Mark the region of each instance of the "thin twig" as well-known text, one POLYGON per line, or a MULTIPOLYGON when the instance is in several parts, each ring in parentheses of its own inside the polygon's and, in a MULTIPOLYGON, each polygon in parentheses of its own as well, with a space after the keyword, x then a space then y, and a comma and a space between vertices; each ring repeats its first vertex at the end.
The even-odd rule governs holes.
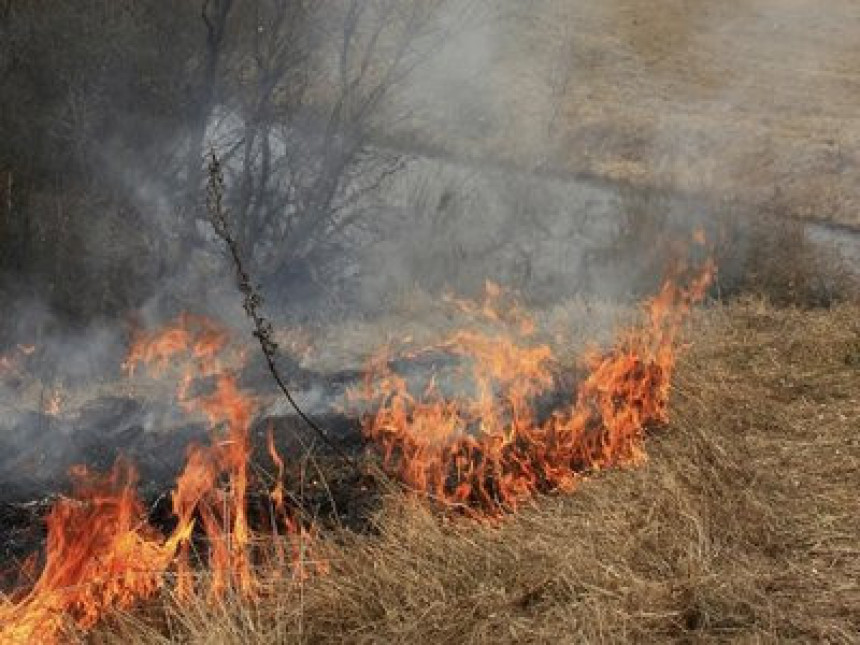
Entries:
POLYGON ((222 165, 213 151, 209 166, 209 178, 207 194, 207 208, 210 219, 216 233, 225 243, 230 253, 236 272, 238 286, 243 295, 243 308, 254 325, 253 335, 258 340, 269 371, 279 388, 291 407, 307 426, 312 429, 321 440, 339 456, 351 465, 359 475, 363 477, 363 473, 357 462, 332 440, 327 432, 304 412, 295 400, 280 373, 276 364, 278 345, 273 339, 273 325, 259 312, 264 300, 258 288, 254 286, 244 265, 238 243, 232 233, 228 219, 228 213, 223 201, 225 190, 222 165))

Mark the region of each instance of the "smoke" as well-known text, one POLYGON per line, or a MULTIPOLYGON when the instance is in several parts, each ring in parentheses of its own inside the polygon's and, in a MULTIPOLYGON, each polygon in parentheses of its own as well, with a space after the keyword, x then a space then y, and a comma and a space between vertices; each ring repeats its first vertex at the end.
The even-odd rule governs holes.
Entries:
MULTIPOLYGON (((315 414, 329 413, 373 347, 396 333, 431 339, 453 323, 434 306, 445 290, 476 297, 489 279, 520 292, 550 333, 573 345, 606 340, 631 304, 656 289, 676 241, 686 242, 701 227, 715 243, 728 238, 732 249, 720 271, 739 280, 759 248, 748 223, 762 211, 857 225, 856 44, 847 26, 858 10, 846 0, 825 9, 811 0, 744 0, 660 3, 531 1, 494 3, 451 0, 432 33, 445 35, 381 103, 365 158, 375 174, 381 157, 401 156, 402 166, 351 206, 357 225, 331 236, 335 268, 321 278, 289 266, 262 279, 267 313, 278 326, 311 328, 318 348, 304 365, 308 372, 341 378, 333 385, 309 377, 298 385, 303 403, 315 414)), ((62 280, 32 280, 42 291, 8 300, 0 331, 0 354, 19 360, 19 372, 0 375, 0 445, 7 456, 0 464, 0 486, 32 472, 41 486, 76 461, 106 461, 119 445, 182 452, 182 441, 202 431, 184 418, 165 387, 135 393, 116 386, 132 328, 156 328, 185 309, 217 319, 237 336, 252 342, 231 266, 206 221, 200 204, 189 204, 185 160, 194 130, 203 125, 209 145, 229 157, 225 164, 238 175, 246 106, 242 100, 218 104, 209 123, 194 123, 189 105, 193 92, 177 85, 176 96, 146 94, 135 84, 125 93, 119 72, 97 99, 122 105, 103 141, 90 124, 87 157, 97 171, 98 197, 67 209, 75 225, 54 233, 63 255, 45 252, 62 280), (59 415, 48 414, 45 402, 58 390, 64 398, 59 415), (88 311, 70 324, 58 300, 88 311), (170 108, 182 114, 175 120, 159 115, 170 108), (17 346, 36 346, 32 355, 22 355, 17 346), (161 444, 143 438, 161 433, 161 444)), ((326 99, 320 92, 289 125, 271 131, 272 156, 319 137, 326 122, 312 110, 326 99)), ((160 61, 156 40, 139 45, 157 73, 184 78, 175 61, 160 61)), ((338 31, 321 45, 331 55, 311 71, 335 79, 338 31)), ((855 268, 858 246, 826 228, 814 238, 826 246, 836 234, 855 268)), ((248 382, 265 393, 268 376, 258 362, 250 363, 248 382)), ((46 212, 61 212, 62 187, 43 197, 46 212)), ((189 29, 181 47, 193 52, 200 34, 189 29)), ((267 413, 280 416, 289 410, 275 404, 267 413)), ((238 81, 221 93, 247 91, 238 81)), ((103 54, 121 68, 121 56, 103 54)))
POLYGON ((766 215, 857 224, 856 190, 851 186, 856 136, 850 97, 855 93, 857 56, 854 35, 844 18, 857 12, 847 4, 827 11, 811 1, 734 0, 726 3, 667 2, 658 9, 624 0, 599 3, 548 2, 501 3, 474 28, 465 27, 417 77, 402 100, 414 110, 392 137, 425 143, 437 156, 436 161, 418 160, 427 170, 413 184, 416 218, 408 220, 398 193, 398 213, 421 241, 414 247, 389 240, 380 258, 401 255, 388 264, 381 258, 373 270, 376 279, 382 266, 392 267, 391 283, 400 275, 434 288, 441 282, 472 291, 483 270, 528 292, 551 298, 583 293, 614 298, 645 293, 671 258, 646 257, 665 238, 688 239, 693 230, 704 228, 713 242, 734 245, 725 255, 725 274, 743 274, 758 251, 757 223, 766 215), (426 225, 427 212, 449 204, 463 205, 452 228, 435 235, 426 225), (501 237, 493 267, 451 259, 451 249, 457 242, 479 255, 501 237), (433 252, 441 259, 431 267, 424 256, 433 252), (555 198, 560 183, 567 197, 555 198), (563 283, 559 291, 545 286, 563 283))

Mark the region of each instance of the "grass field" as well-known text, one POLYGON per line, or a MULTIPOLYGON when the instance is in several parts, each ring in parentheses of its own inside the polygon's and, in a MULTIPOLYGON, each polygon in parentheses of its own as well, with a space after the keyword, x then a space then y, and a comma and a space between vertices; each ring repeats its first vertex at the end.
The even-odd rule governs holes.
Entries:
POLYGON ((724 2, 669 0, 647 3, 625 0, 599 2, 542 0, 509 6, 514 18, 502 21, 476 46, 473 37, 452 54, 447 80, 435 80, 434 91, 422 96, 412 123, 416 138, 470 156, 483 149, 483 156, 501 158, 524 167, 546 167, 586 173, 639 185, 710 192, 720 198, 740 199, 766 209, 794 216, 860 226, 857 167, 860 132, 856 107, 860 92, 860 51, 857 46, 859 6, 851 0, 732 0, 724 2))
MULTIPOLYGON (((179 602, 168 591, 127 615, 115 615, 80 641, 107 645, 331 643, 502 643, 655 642, 860 643, 860 305, 856 296, 856 266, 849 280, 825 245, 810 244, 802 227, 783 226, 780 217, 819 220, 860 231, 860 120, 860 4, 853 0, 661 0, 653 2, 536 0, 511 5, 516 18, 493 23, 488 35, 442 56, 442 78, 427 76, 414 95, 421 102, 399 136, 460 156, 490 159, 524 168, 586 174, 623 185, 704 194, 749 205, 742 214, 762 217, 719 250, 722 272, 741 271, 734 292, 696 312, 685 332, 688 343, 673 382, 668 425, 654 429, 647 442, 648 462, 640 468, 593 473, 572 493, 541 498, 493 526, 445 515, 391 487, 365 531, 326 526, 310 557, 326 560, 328 573, 272 587, 256 602, 232 596, 179 602)), ((454 323, 417 291, 403 311, 313 330, 325 352, 313 358, 320 372, 356 367, 383 338, 408 332, 429 342, 454 323)), ((625 303, 572 303, 570 308, 593 307, 580 327, 561 297, 538 314, 541 323, 571 344, 566 360, 590 340, 605 340, 611 323, 630 313, 625 303)), ((639 236, 632 247, 652 244, 639 236)))
POLYGON ((649 463, 639 470, 603 472, 586 481, 574 494, 541 499, 532 507, 494 527, 444 520, 420 505, 393 494, 375 520, 376 534, 359 536, 345 531, 323 547, 331 567, 330 574, 279 592, 254 607, 237 600, 177 608, 169 598, 153 606, 148 619, 123 617, 93 636, 96 643, 170 643, 393 642, 403 643, 590 642, 856 642, 860 627, 860 509, 856 492, 860 483, 860 309, 854 304, 814 312, 774 308, 761 301, 748 301, 702 311, 690 328, 691 350, 684 356, 672 397, 672 422, 649 440, 649 463))

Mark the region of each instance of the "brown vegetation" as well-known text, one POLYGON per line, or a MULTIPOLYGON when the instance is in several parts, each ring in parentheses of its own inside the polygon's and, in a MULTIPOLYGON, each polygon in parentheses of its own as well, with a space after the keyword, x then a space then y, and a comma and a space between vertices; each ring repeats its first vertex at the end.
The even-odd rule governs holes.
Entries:
MULTIPOLYGON (((811 236, 802 220, 824 220, 833 234, 852 241, 859 225, 856 8, 850 0, 664 1, 538 2, 506 2, 487 34, 452 46, 447 29, 471 0, 361 2, 200 0, 181 7, 156 2, 0 2, 0 176, 0 295, 34 292, 66 320, 116 319, 147 300, 182 268, 192 276, 177 290, 179 301, 219 271, 196 267, 195 252, 213 263, 198 201, 207 126, 232 129, 223 146, 236 254, 250 259, 244 295, 257 299, 256 279, 277 284, 300 309, 306 306, 301 286, 327 292, 338 275, 357 275, 364 254, 375 256, 384 302, 313 324, 319 373, 355 367, 387 331, 435 337, 454 323, 435 308, 435 295, 450 278, 510 281, 569 344, 559 355, 578 356, 581 342, 602 341, 610 321, 631 316, 629 301, 652 292, 681 240, 702 225, 719 270, 708 305, 684 332, 693 347, 679 358, 665 423, 647 437, 648 462, 641 468, 590 473, 571 494, 542 496, 491 524, 448 515, 404 493, 377 472, 358 483, 322 459, 360 498, 374 480, 384 492, 371 522, 356 529, 323 519, 312 552, 260 538, 260 553, 298 552, 296 570, 264 588, 259 597, 175 597, 169 572, 157 597, 108 619, 79 641, 113 645, 321 642, 857 642, 860 631, 860 310, 857 267, 811 236), (487 205, 434 182, 386 205, 380 189, 403 165, 402 151, 439 153, 458 175, 498 168, 499 238, 470 212, 487 205), (605 190, 592 213, 588 197, 544 209, 552 222, 572 220, 564 234, 540 221, 544 180, 568 182, 574 192, 605 190), (565 273, 532 276, 548 239, 578 249, 565 273), (444 41, 443 78, 435 78, 429 55, 444 41), (586 222, 601 218, 604 237, 591 242, 586 222), (413 86, 402 83, 421 62, 429 67, 413 86), (414 299, 400 318, 388 305, 399 299, 414 299), (372 244, 371 239, 399 247, 403 261, 372 244)), ((34 410, 50 410, 45 374, 15 375, 7 396, 34 410)), ((251 305, 265 355, 275 333, 251 305)), ((24 312, 0 326, 14 348, 12 327, 31 325, 24 312)), ((0 610, 15 611, 14 598, 0 595, 0 610)), ((204 293, 193 293, 194 306, 210 305, 204 293)))
POLYGON ((850 305, 813 312, 775 308, 757 299, 704 312, 693 325, 695 345, 679 367, 670 424, 649 441, 650 464, 641 469, 598 474, 571 495, 540 499, 533 507, 494 527, 441 519, 422 506, 393 495, 375 521, 376 535, 336 534, 327 547, 332 572, 253 606, 237 602, 177 609, 168 597, 146 617, 121 617, 93 637, 99 643, 458 642, 600 642, 673 640, 687 642, 853 642, 860 627, 860 551, 857 501, 860 409, 860 309, 850 305))
POLYGON ((503 48, 494 49, 489 67, 476 81, 476 93, 504 97, 504 106, 485 116, 491 124, 479 131, 452 109, 446 95, 423 110, 424 124, 412 125, 419 137, 464 155, 503 158, 522 167, 541 166, 591 174, 640 186, 709 191, 719 198, 736 197, 754 205, 779 208, 791 216, 860 226, 856 175, 858 135, 856 109, 858 87, 857 8, 851 0, 728 0, 720 2, 665 0, 656 3, 622 0, 598 2, 543 0, 529 4, 523 19, 507 23, 503 48))

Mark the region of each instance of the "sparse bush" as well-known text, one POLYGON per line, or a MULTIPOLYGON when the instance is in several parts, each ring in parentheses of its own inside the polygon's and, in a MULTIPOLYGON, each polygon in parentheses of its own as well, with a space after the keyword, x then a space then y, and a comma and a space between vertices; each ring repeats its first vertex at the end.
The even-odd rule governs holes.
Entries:
POLYGON ((699 252, 714 254, 719 273, 712 295, 718 298, 733 298, 746 295, 763 297, 780 306, 819 307, 857 298, 860 293, 860 272, 852 269, 836 248, 823 241, 812 240, 808 223, 791 218, 788 214, 755 210, 743 204, 715 202, 705 196, 677 194, 663 190, 649 190, 629 187, 620 189, 618 224, 612 237, 592 254, 594 263, 604 271, 623 272, 631 276, 631 292, 640 297, 652 291, 670 263, 686 255, 693 244, 693 231, 700 230, 705 234, 706 243, 699 252))
POLYGON ((826 307, 838 302, 856 299, 860 293, 859 274, 852 270, 836 248, 811 240, 806 223, 770 214, 750 215, 747 220, 734 219, 728 224, 726 236, 717 244, 717 255, 721 270, 720 287, 724 296, 750 294, 765 297, 775 304, 805 307, 826 307))

